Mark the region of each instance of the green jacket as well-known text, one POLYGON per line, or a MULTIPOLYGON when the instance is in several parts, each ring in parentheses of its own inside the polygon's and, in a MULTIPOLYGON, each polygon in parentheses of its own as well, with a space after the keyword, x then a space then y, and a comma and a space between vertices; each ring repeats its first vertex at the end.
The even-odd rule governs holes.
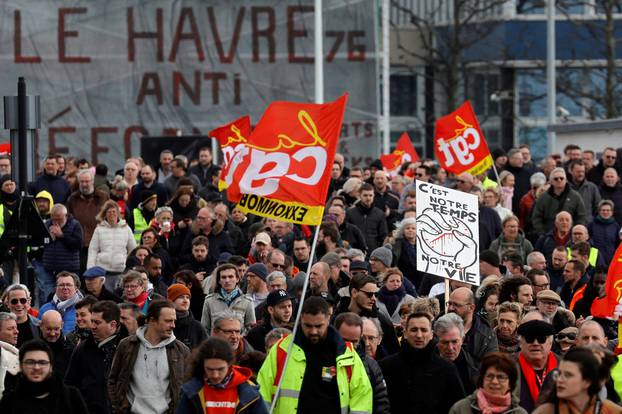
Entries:
POLYGON ((139 245, 141 241, 141 236, 143 231, 150 227, 145 219, 140 208, 134 208, 132 212, 133 212, 134 226, 133 234, 137 244, 139 245))
MULTIPOLYGON (((342 340, 341 344, 337 344, 338 348, 336 360, 336 374, 342 414, 371 414, 373 397, 370 381, 360 357, 349 343, 343 344, 342 340)), ((306 358, 303 349, 294 343, 287 370, 284 374, 279 399, 272 414, 293 414, 297 412, 298 402, 306 365, 306 358)), ((257 380, 260 386, 260 392, 267 404, 271 404, 278 385, 279 377, 284 366, 285 356, 292 339, 292 335, 288 335, 282 339, 271 349, 258 374, 257 380)))

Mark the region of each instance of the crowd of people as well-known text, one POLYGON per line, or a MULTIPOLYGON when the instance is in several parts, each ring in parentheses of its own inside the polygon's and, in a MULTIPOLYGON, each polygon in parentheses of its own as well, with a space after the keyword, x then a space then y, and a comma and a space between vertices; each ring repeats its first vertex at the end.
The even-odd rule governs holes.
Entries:
MULTIPOLYGON (((574 145, 535 164, 526 145, 506 151, 493 150, 494 168, 478 176, 449 174, 430 159, 405 163, 396 174, 388 174, 378 159, 366 168, 346 166, 343 155, 335 154, 322 224, 316 228, 246 214, 218 189, 221 167, 214 163, 210 148, 201 148, 195 158, 162 151, 158 165, 147 165, 140 157, 127 159, 122 170, 113 173, 104 165, 91 165, 87 160, 53 154, 45 157, 40 175, 27 187, 51 238, 43 248, 29 250, 34 286, 11 282, 14 263, 3 263, 0 281, 0 413, 252 413, 442 413, 622 413, 622 365, 616 364, 617 324, 604 309, 607 272, 622 236, 622 151, 606 147, 601 155, 574 145), (416 196, 414 180, 429 182, 479 196, 479 286, 441 278, 417 269, 416 196), (297 312, 301 313, 297 332, 293 332, 297 312)), ((20 204, 8 156, 0 156, 0 235, 20 204)))

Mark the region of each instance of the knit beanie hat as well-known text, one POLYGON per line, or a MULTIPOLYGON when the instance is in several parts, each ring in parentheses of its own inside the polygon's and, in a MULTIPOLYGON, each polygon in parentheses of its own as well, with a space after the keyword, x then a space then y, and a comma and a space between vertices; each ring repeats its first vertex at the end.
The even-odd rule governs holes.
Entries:
POLYGON ((268 273, 267 267, 262 263, 256 263, 248 267, 247 272, 247 273, 250 272, 254 274, 260 278, 264 281, 266 281, 266 280, 268 273))
POLYGON ((173 302, 179 297, 183 295, 186 295, 191 296, 191 293, 188 287, 182 284, 176 283, 177 284, 172 284, 167 290, 167 299, 173 302))
POLYGON ((393 255, 391 250, 385 246, 381 246, 372 251, 371 256, 370 254, 370 259, 373 258, 383 263, 386 267, 390 267, 393 259, 393 255))

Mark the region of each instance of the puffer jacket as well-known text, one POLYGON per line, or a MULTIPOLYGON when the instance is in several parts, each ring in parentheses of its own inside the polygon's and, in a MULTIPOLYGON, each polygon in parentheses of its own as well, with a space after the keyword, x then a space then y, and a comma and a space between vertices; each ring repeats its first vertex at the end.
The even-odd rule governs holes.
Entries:
MULTIPOLYGON (((79 222, 71 217, 67 217, 66 223, 62 228, 63 236, 55 239, 44 248, 42 259, 44 268, 49 271, 60 271, 65 270, 75 272, 79 271, 80 267, 80 250, 82 246, 83 236, 82 228, 79 222)), ((44 225, 49 229, 52 224, 52 220, 47 220, 44 225)))
POLYGON ((110 272, 123 272, 127 256, 136 246, 132 231, 125 221, 121 219, 114 228, 105 220, 99 223, 94 232, 89 247, 88 253, 87 268, 98 266, 102 267, 110 272))
POLYGON ((510 242, 506 240, 503 234, 502 234, 490 244, 489 249, 497 253, 501 259, 504 257, 506 253, 512 251, 521 255, 523 262, 526 262, 527 255, 529 255, 533 250, 533 246, 530 241, 526 239, 520 232, 514 242, 510 242))
POLYGON ((218 293, 212 293, 206 296, 203 308, 201 323, 209 335, 211 334, 212 326, 212 318, 218 313, 229 310, 238 314, 244 319, 244 327, 248 329, 255 325, 256 320, 253 302, 251 298, 243 293, 239 295, 228 305, 222 296, 218 293))
POLYGON ((605 263, 610 263, 613 258, 616 249, 620 241, 619 236, 620 226, 613 217, 609 220, 606 220, 599 216, 596 216, 592 222, 588 225, 588 229, 592 242, 592 246, 598 249, 605 263))
MULTIPOLYGON (((478 414, 482 412, 478 407, 477 396, 477 389, 474 393, 459 401, 454 404, 450 410, 448 414, 478 414)), ((527 414, 526 410, 519 406, 519 402, 517 398, 513 394, 512 396, 510 408, 501 414, 527 414)))
POLYGON ((347 222, 352 224, 358 227, 366 238, 367 251, 371 252, 378 247, 381 246, 388 233, 387 220, 383 211, 374 206, 367 208, 358 201, 355 205, 347 210, 346 217, 347 222))

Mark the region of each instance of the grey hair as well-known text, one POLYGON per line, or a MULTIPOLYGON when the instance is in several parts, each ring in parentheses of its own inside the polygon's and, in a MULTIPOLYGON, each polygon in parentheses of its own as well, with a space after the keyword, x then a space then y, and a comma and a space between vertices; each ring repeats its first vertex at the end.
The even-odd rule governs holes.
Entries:
POLYGON ((0 312, 0 327, 2 327, 3 323, 8 320, 13 320, 17 322, 17 317, 15 314, 8 312, 0 312))
POLYGON ((363 183, 363 181, 358 178, 353 177, 346 180, 346 181, 342 187, 343 191, 347 194, 351 193, 351 192, 360 190, 361 187, 363 183))
POLYGON ((15 283, 17 284, 13 284, 6 288, 5 293, 6 297, 8 297, 8 294, 11 292, 20 290, 25 292, 28 298, 32 297, 31 296, 30 292, 27 286, 23 284, 15 283))
POLYGON ((527 255, 526 260, 527 265, 531 267, 531 265, 535 260, 536 257, 540 256, 544 257, 544 256, 541 252, 537 251, 533 251, 527 255))
POLYGON ((240 314, 236 312, 229 310, 225 310, 214 315, 214 318, 212 324, 212 335, 215 329, 219 329, 223 321, 230 320, 235 320, 240 322, 240 326, 243 331, 244 327, 244 322, 240 314))
POLYGON ((284 283, 285 282, 287 281, 286 277, 284 273, 280 271, 272 271, 266 278, 266 283, 270 284, 271 283, 275 281, 277 279, 282 279, 284 283))
POLYGON ((454 328, 458 328, 461 337, 465 336, 464 335, 464 325, 462 320, 459 316, 454 313, 448 313, 438 318, 434 324, 433 330, 436 336, 443 334, 449 331, 454 328))
POLYGON ((364 326, 365 322, 366 321, 370 321, 375 327, 378 333, 378 336, 383 336, 383 331, 380 323, 378 319, 379 318, 375 318, 363 317, 361 318, 364 326))
POLYGON ((520 149, 516 148, 513 148, 509 150, 507 154, 507 157, 510 158, 514 155, 518 153, 521 153, 520 149))
POLYGON ((412 217, 408 217, 410 218, 406 218, 401 221, 396 225, 397 237, 399 238, 403 238, 404 228, 410 225, 415 225, 416 227, 416 219, 412 217))
POLYGON ((78 177, 79 177, 85 174, 89 174, 91 178, 94 178, 94 176, 93 172, 89 169, 80 169, 76 175, 78 177))
POLYGON ((533 174, 530 178, 530 182, 531 186, 542 186, 547 183, 546 182, 546 177, 542 172, 538 172, 533 174))
POLYGON ((62 204, 54 204, 54 205, 52 208, 51 213, 60 212, 65 215, 69 214, 68 213, 67 208, 62 204))
POLYGON ((565 178, 566 176, 566 171, 561 167, 556 167, 550 172, 549 177, 549 181, 554 173, 562 173, 565 178))
POLYGON ((162 206, 157 209, 154 215, 156 217, 165 212, 167 212, 173 215, 173 211, 171 207, 166 206, 162 206))
POLYGON ((346 257, 351 260, 359 256, 362 256, 364 261, 365 255, 365 254, 362 250, 354 248, 350 248, 346 253, 346 257))
POLYGON ((275 328, 271 330, 265 335, 265 343, 269 342, 271 340, 277 341, 281 339, 283 336, 291 334, 292 331, 286 328, 275 328))

